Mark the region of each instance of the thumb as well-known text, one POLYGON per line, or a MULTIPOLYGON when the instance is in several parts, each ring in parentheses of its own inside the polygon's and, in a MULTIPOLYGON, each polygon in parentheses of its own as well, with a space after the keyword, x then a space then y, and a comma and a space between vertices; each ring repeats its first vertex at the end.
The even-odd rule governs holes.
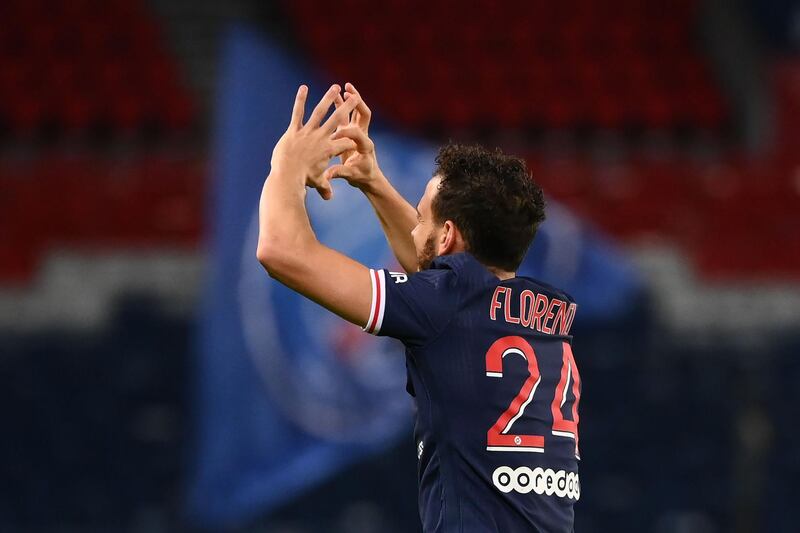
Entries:
POLYGON ((352 169, 342 164, 336 164, 326 169, 323 175, 324 181, 328 183, 335 178, 344 178, 346 179, 352 177, 352 169))
POLYGON ((322 182, 315 186, 315 188, 322 199, 326 201, 332 199, 333 195, 333 190, 329 180, 323 178, 322 182))

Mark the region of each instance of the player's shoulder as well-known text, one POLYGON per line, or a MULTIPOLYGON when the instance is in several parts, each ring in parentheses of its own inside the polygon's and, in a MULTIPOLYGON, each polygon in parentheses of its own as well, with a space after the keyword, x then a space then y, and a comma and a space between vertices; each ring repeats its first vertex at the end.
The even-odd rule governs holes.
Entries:
POLYGON ((468 258, 461 254, 439 256, 432 261, 430 267, 415 273, 408 273, 385 271, 386 291, 390 296, 394 294, 406 299, 413 299, 426 306, 432 314, 441 309, 444 316, 449 316, 457 302, 461 300, 470 280, 476 275, 468 258))
POLYGON ((453 261, 451 256, 442 256, 435 259, 429 268, 413 273, 409 273, 386 271, 386 282, 389 284, 408 287, 408 290, 421 290, 437 292, 446 292, 455 287, 458 281, 462 276, 462 270, 457 261, 453 261))
POLYGON ((398 272, 388 272, 395 284, 405 283, 409 281, 413 284, 417 285, 428 286, 434 289, 443 289, 452 284, 453 280, 457 277, 457 273, 446 265, 436 264, 436 260, 430 268, 406 275, 398 272))
POLYGON ((430 268, 419 273, 425 274, 436 280, 439 284, 448 283, 454 285, 464 284, 471 285, 483 285, 490 281, 496 281, 496 277, 471 254, 467 252, 464 252, 455 254, 437 257, 432 263, 430 268))
POLYGON ((365 331, 401 339, 408 346, 420 346, 437 335, 452 317, 461 297, 457 284, 458 276, 457 270, 446 262, 440 262, 425 270, 415 273, 394 272, 384 269, 378 271, 372 270, 373 282, 373 294, 371 310, 365 331))
MULTIPOLYGON (((469 252, 437 257, 432 263, 431 268, 416 274, 433 284, 440 286, 446 283, 484 287, 488 284, 493 286, 498 283, 497 277, 492 273, 469 252)), ((572 296, 562 289, 535 278, 527 276, 515 276, 514 280, 525 284, 536 293, 545 293, 565 301, 574 302, 572 296)))

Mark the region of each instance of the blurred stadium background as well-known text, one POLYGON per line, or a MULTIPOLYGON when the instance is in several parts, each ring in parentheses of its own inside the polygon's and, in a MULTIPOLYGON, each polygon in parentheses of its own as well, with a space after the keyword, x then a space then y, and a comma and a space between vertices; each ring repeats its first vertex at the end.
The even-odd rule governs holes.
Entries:
MULTIPOLYGON (((296 84, 311 83, 312 98, 331 82, 353 81, 373 108, 379 160, 404 194, 415 202, 430 174, 434 146, 448 139, 494 144, 525 156, 551 201, 550 219, 525 263, 525 270, 572 291, 581 305, 573 332, 583 379, 581 499, 576 508, 577 532, 794 532, 800 468, 800 4, 792 0, 439 1, 369 0, 259 2, 255 0, 6 0, 0 3, 0 224, 0 531, 228 531, 282 533, 418 531, 415 454, 402 358, 395 344, 368 339, 272 283, 256 264, 252 222, 272 145, 285 127, 296 84)), ((333 204, 309 200, 320 238, 375 266, 392 262, 366 202, 340 183, 333 204)))

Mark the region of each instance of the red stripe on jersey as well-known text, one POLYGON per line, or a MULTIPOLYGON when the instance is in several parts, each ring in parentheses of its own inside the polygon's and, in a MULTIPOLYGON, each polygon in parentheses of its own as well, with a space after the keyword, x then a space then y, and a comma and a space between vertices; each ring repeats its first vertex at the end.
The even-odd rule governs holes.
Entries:
POLYGON ((367 330, 370 333, 374 333, 375 327, 376 327, 379 315, 379 311, 381 307, 381 300, 383 296, 381 292, 381 288, 380 281, 379 272, 373 270, 372 273, 374 277, 376 295, 375 302, 375 306, 373 310, 373 314, 372 319, 369 324, 367 330))

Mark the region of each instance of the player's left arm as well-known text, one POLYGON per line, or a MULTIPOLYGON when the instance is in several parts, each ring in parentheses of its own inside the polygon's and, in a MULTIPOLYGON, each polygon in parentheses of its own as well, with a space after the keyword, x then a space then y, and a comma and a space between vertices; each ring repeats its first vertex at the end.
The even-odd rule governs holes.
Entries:
POLYGON ((270 173, 263 186, 259 208, 259 233, 257 258, 272 277, 349 321, 361 326, 365 325, 369 317, 372 297, 372 284, 369 269, 356 261, 320 243, 313 232, 305 206, 306 184, 316 188, 325 200, 332 197, 331 185, 321 177, 330 159, 345 151, 355 149, 354 142, 349 139, 330 139, 338 126, 347 123, 349 114, 358 103, 358 98, 350 98, 323 123, 323 118, 341 90, 335 84, 326 93, 304 125, 303 119, 307 89, 304 85, 298 89, 290 124, 273 151, 270 173))

